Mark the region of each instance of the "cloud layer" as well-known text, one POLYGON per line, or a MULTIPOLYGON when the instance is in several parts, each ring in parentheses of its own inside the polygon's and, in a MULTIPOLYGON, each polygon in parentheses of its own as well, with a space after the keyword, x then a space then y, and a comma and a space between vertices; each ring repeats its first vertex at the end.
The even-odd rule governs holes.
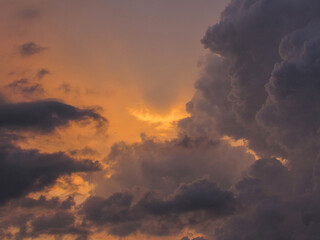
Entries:
MULTIPOLYGON (((100 232, 121 238, 140 234, 159 237, 174 236, 183 240, 265 240, 269 239, 286 240, 318 239, 320 222, 319 194, 320 102, 320 2, 316 0, 232 0, 222 13, 220 22, 208 28, 201 42, 211 52, 202 64, 203 71, 195 86, 196 90, 193 98, 186 106, 190 116, 178 122, 178 136, 165 142, 142 134, 140 143, 121 142, 114 144, 104 162, 107 167, 96 178, 96 193, 77 205, 72 195, 65 199, 44 197, 34 198, 27 195, 53 185, 59 177, 78 172, 90 172, 102 170, 100 164, 91 160, 78 160, 64 152, 48 153, 20 148, 16 140, 25 131, 41 134, 52 134, 56 128, 66 127, 72 122, 94 121, 100 128, 108 121, 93 109, 83 109, 53 100, 42 100, 17 103, 2 101, 0 105, 0 180, 2 212, 13 206, 18 206, 17 212, 0 223, 3 229, 0 236, 19 239, 49 235, 60 237, 70 234, 81 239, 90 239, 91 234, 100 232), (243 140, 246 146, 236 147, 229 139, 243 140), (14 226, 19 229, 16 234, 8 233, 7 229, 14 226), (252 149, 259 157, 256 161, 248 149, 252 149), (186 232, 198 233, 196 238, 186 232), (30 213, 29 209, 38 209, 36 213, 30 213)), ((24 58, 42 52, 45 48, 31 42, 20 46, 20 53, 24 58)), ((32 93, 36 88, 30 88, 28 80, 19 79, 6 87, 32 93)), ((43 70, 38 72, 38 81, 49 72, 43 70)), ((60 88, 66 92, 70 91, 70 86, 66 84, 60 88)), ((89 148, 83 146, 82 150, 90 154, 89 148)))

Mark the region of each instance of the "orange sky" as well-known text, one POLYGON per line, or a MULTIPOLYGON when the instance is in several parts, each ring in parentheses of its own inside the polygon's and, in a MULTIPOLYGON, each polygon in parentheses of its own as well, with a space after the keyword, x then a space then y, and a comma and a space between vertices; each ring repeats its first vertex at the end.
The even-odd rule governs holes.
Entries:
POLYGON ((137 141, 141 132, 151 135, 170 136, 169 123, 185 116, 185 103, 192 98, 193 90, 193 83, 196 79, 199 71, 197 63, 205 53, 199 40, 208 26, 217 21, 225 1, 165 1, 132 1, 90 1, 90 5, 87 1, 15 1, 3 1, 5 6, 1 11, 1 31, 6 33, 7 37, 1 39, 1 51, 6 57, 0 65, 2 83, 10 82, 22 76, 29 77, 34 75, 39 68, 46 68, 52 73, 43 80, 47 93, 44 97, 64 99, 67 103, 78 105, 97 105, 103 108, 104 114, 109 120, 110 126, 108 133, 110 141, 137 141), (15 47, 29 40, 47 48, 42 54, 26 59, 20 59, 15 47), (34 9, 38 13, 28 19, 19 19, 19 14, 25 9, 34 9), (67 94, 57 88, 62 84, 69 84, 72 90, 67 94), (158 121, 165 121, 166 129, 159 127, 158 121))

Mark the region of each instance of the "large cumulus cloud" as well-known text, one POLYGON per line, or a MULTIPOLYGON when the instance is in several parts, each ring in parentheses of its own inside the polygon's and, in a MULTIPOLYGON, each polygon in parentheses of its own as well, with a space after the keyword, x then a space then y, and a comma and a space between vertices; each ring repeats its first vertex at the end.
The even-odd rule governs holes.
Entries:
POLYGON ((256 120, 257 113, 265 103, 269 94, 264 87, 269 81, 276 63, 282 61, 283 50, 279 50, 282 40, 296 30, 305 27, 318 16, 319 3, 315 1, 274 1, 270 0, 244 1, 231 1, 222 15, 219 23, 209 28, 202 40, 204 46, 220 56, 217 60, 209 59, 202 78, 196 84, 197 91, 191 105, 191 111, 197 111, 196 115, 206 113, 214 117, 214 123, 219 126, 214 131, 238 138, 245 138, 249 140, 249 146, 263 156, 280 155, 287 158, 287 151, 266 136, 268 135, 256 120))
POLYGON ((222 14, 220 22, 208 29, 201 42, 216 55, 208 57, 203 73, 203 77, 196 83, 196 93, 192 101, 186 106, 192 117, 179 123, 184 131, 195 136, 203 133, 214 138, 225 135, 238 139, 243 138, 247 140, 248 146, 265 158, 258 161, 245 171, 243 178, 236 184, 234 189, 245 209, 235 214, 216 229, 215 233, 210 238, 222 240, 245 239, 316 239, 320 236, 317 230, 319 214, 315 201, 319 196, 319 103, 320 78, 319 65, 320 54, 319 29, 319 1, 283 0, 279 1, 267 0, 236 0, 231 2, 222 14), (273 156, 286 158, 285 166, 273 156), (201 131, 207 128, 211 131, 201 131))

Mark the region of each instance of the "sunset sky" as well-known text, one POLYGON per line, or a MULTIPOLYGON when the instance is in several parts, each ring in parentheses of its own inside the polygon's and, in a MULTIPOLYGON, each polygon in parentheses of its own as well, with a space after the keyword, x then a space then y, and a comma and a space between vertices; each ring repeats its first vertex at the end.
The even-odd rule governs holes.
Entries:
POLYGON ((0 0, 0 171, 0 239, 9 240, 39 239, 76 240, 115 239, 140 240, 320 240, 320 107, 320 2, 316 0, 52 0, 0 0))

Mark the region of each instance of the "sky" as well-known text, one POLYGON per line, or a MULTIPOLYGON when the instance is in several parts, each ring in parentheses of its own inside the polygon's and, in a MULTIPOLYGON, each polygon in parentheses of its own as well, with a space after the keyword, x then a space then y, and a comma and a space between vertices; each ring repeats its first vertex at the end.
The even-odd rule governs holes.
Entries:
POLYGON ((0 238, 6 240, 27 240, 34 239, 75 240, 116 239, 137 240, 316 240, 320 235, 320 162, 320 94, 320 2, 316 0, 117 0, 0 0, 0 174, 0 238))

